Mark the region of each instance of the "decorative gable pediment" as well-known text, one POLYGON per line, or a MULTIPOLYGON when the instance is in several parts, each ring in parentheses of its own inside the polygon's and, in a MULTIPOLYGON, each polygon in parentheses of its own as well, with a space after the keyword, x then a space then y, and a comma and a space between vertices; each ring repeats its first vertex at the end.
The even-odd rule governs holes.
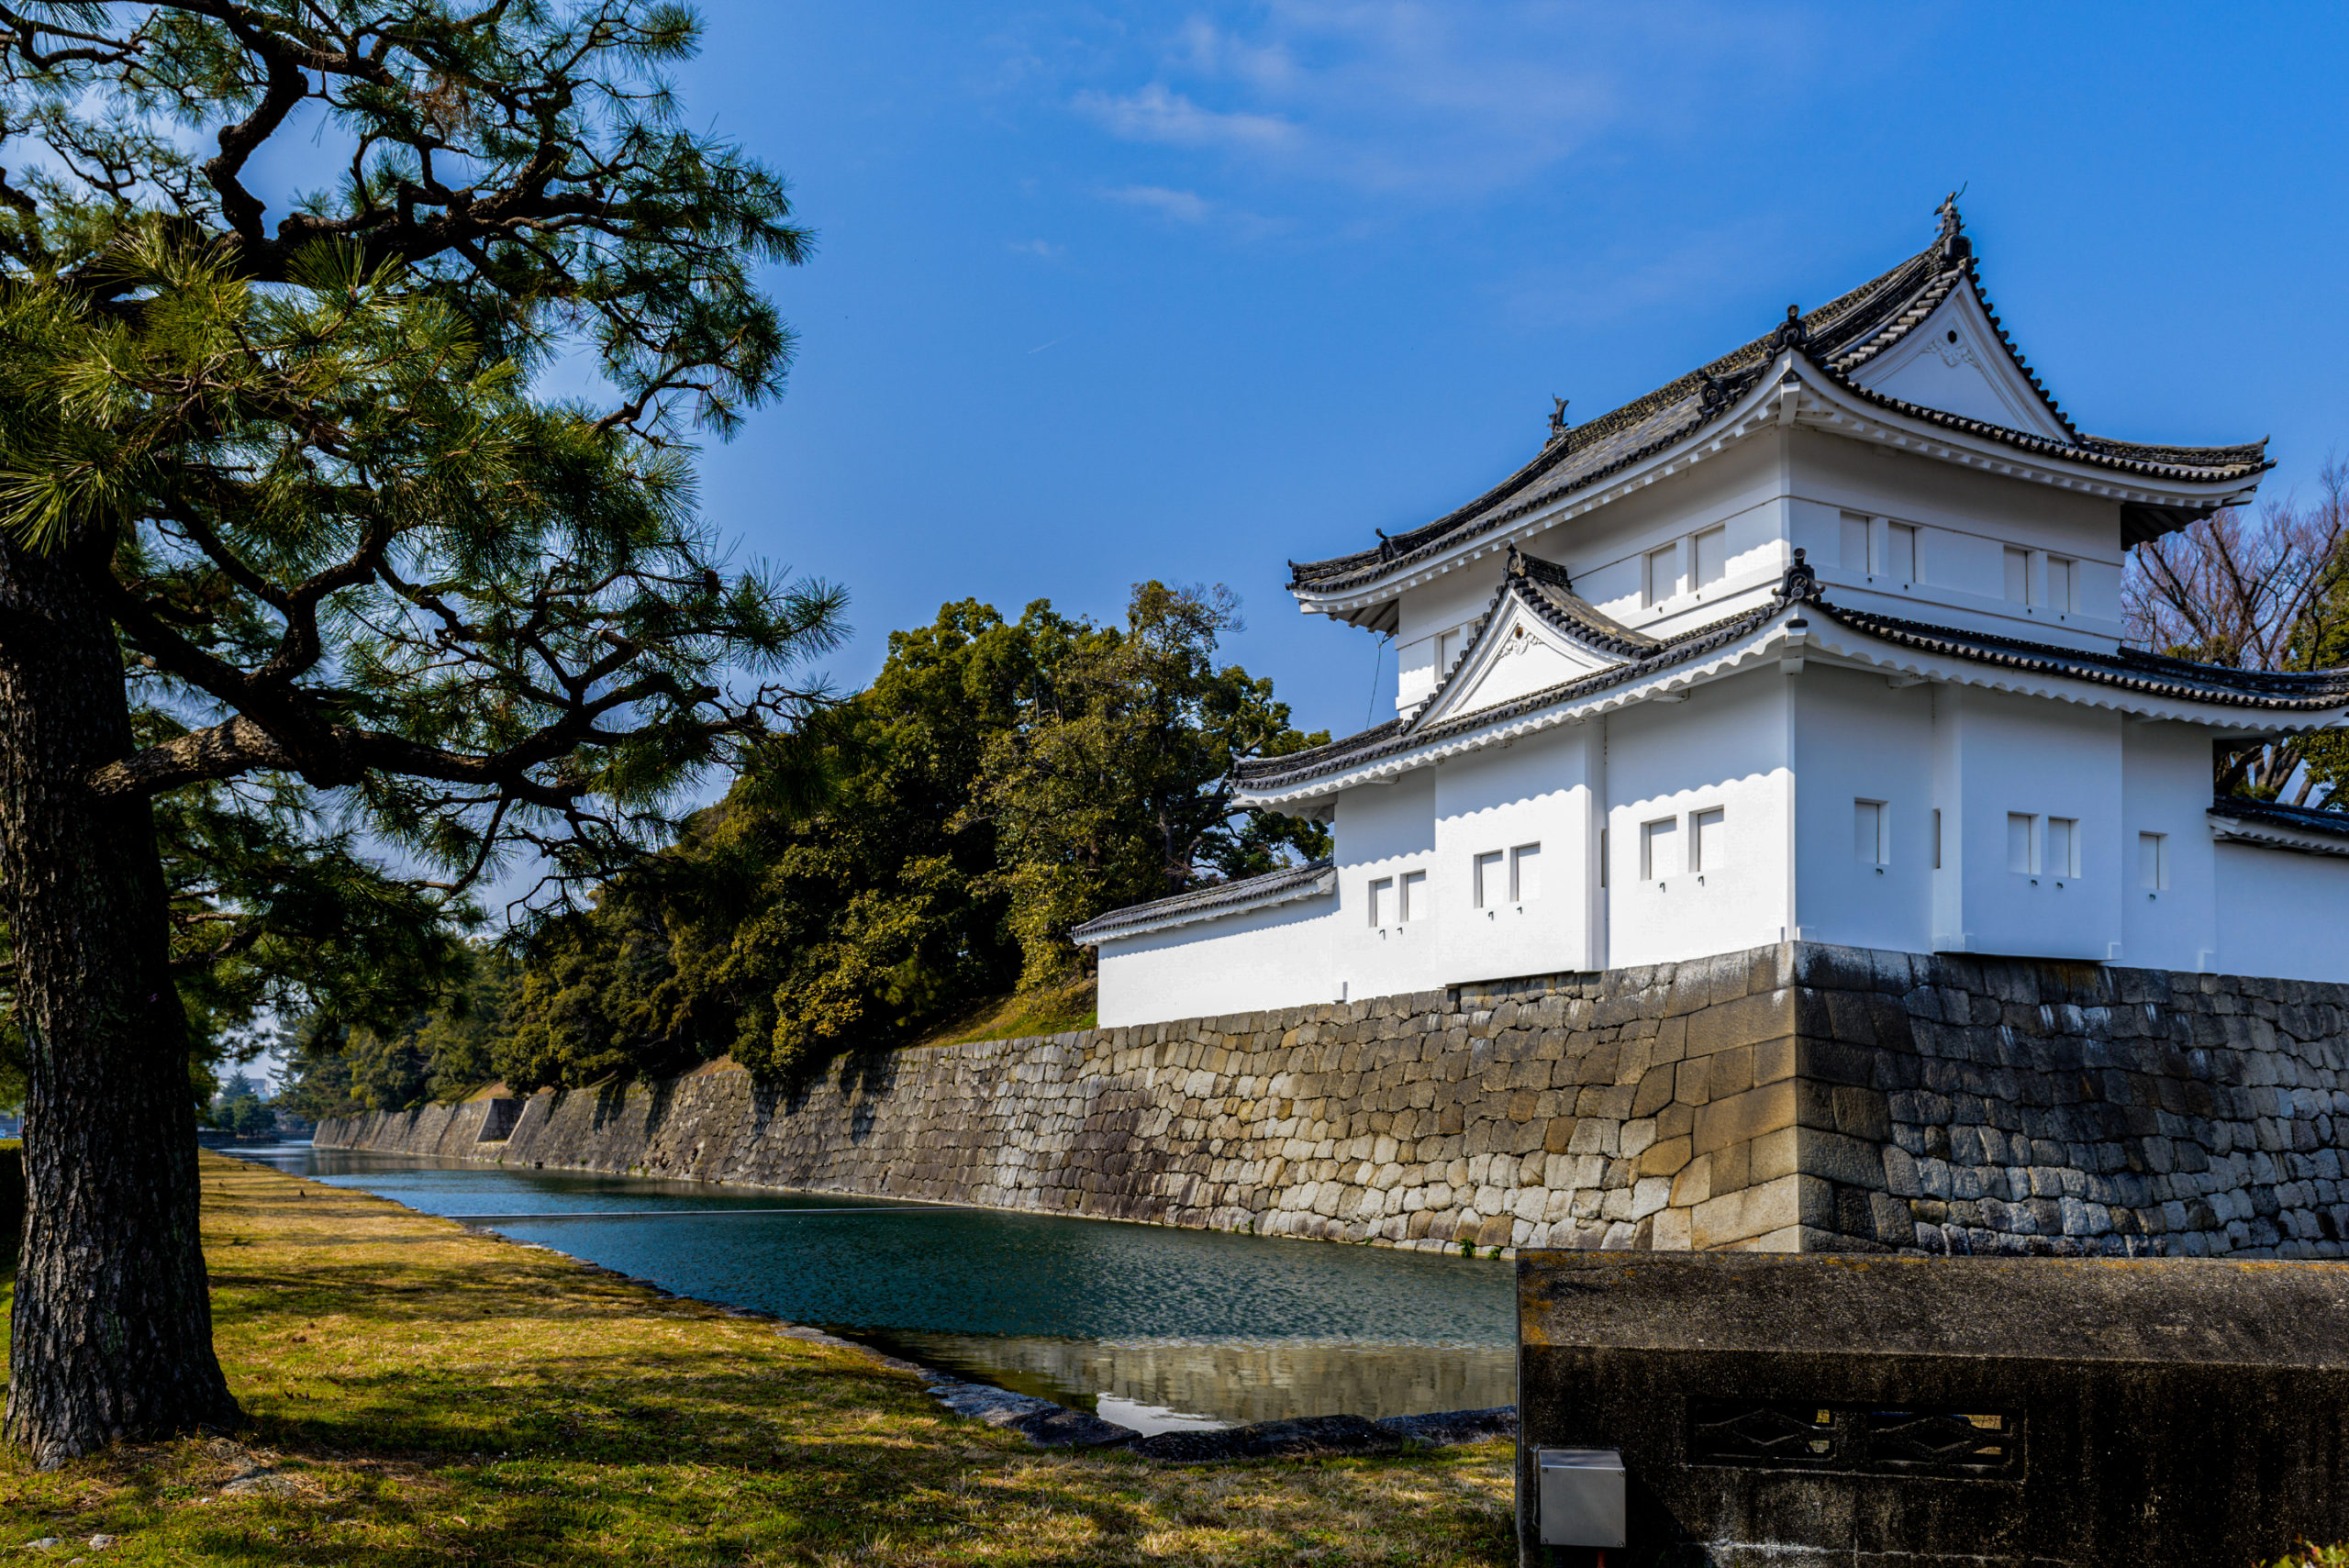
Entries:
POLYGON ((1958 286, 1890 350, 1855 369, 1852 379, 1865 389, 1916 405, 2069 445, 2075 439, 2050 409, 2045 398, 2019 367, 1972 286, 1958 286))
POLYGON ((1616 623, 1575 595, 1562 568, 1511 552, 1502 588, 1473 643, 1427 704, 1409 722, 1416 728, 1495 706, 1629 662, 1654 640, 1616 623))

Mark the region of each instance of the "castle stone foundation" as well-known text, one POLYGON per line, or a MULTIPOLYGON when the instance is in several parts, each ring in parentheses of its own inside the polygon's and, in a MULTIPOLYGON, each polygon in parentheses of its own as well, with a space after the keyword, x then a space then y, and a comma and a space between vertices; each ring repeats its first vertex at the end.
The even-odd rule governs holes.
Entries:
POLYGON ((764 1086, 726 1062, 651 1084, 506 1096, 322 1122, 317 1145, 944 1202, 1408 1247, 2340 1257, 2349 1230, 2349 986, 1790 943, 1672 965, 1542 977, 1275 1012, 846 1057, 807 1086, 764 1086))

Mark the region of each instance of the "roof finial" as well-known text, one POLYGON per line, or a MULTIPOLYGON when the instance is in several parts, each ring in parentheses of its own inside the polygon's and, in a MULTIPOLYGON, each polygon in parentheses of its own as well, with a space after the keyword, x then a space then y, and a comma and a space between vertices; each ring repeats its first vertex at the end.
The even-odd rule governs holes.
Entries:
POLYGON ((1553 396, 1553 410, 1550 419, 1550 433, 1553 439, 1564 434, 1569 427, 1564 413, 1570 400, 1562 396, 1553 396))
POLYGON ((1382 562, 1391 558, 1393 544, 1385 530, 1375 527, 1374 530, 1380 541, 1377 550, 1378 558, 1382 562))
POLYGON ((1805 549, 1798 546, 1793 552, 1792 562, 1785 574, 1778 591, 1778 598, 1790 602, 1808 599, 1817 595, 1819 585, 1815 571, 1807 563, 1805 549))
POLYGON ((1786 319, 1772 335, 1773 349, 1801 349, 1807 345, 1808 331, 1798 305, 1788 304, 1786 319))
POLYGON ((1508 545, 1507 559, 1505 564, 1505 577, 1514 577, 1525 575, 1525 565, 1516 544, 1513 542, 1508 545))
POLYGON ((1971 240, 1964 234, 1964 221, 1957 206, 1958 200, 1968 186, 1963 185, 1951 193, 1935 211, 1941 221, 1939 249, 1945 264, 1954 264, 1972 253, 1971 240))

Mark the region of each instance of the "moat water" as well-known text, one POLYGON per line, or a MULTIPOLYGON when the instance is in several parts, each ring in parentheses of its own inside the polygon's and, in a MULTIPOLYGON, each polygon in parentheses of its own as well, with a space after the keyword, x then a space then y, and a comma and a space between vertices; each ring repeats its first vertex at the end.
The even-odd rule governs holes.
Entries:
POLYGON ((690 1296, 771 1312, 973 1378, 1074 1406, 1145 1431, 1342 1412, 1375 1417, 1513 1403, 1513 1268, 1503 1262, 985 1209, 540 1170, 283 1144, 232 1151, 271 1166, 558 1250, 690 1296))

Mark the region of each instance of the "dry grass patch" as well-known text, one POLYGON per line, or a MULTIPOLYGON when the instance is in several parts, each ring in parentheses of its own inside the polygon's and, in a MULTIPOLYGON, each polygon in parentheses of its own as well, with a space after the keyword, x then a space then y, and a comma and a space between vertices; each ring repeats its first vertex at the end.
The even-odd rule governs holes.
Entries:
POLYGON ((309 1564, 947 1564, 1295 1563, 1501 1564, 1515 1558, 1506 1444, 1403 1457, 1166 1469, 1120 1454, 1054 1454, 938 1408, 916 1381, 853 1352, 787 1338, 771 1324, 651 1295, 542 1251, 503 1242, 387 1203, 206 1155, 202 1168, 219 1352, 251 1422, 241 1433, 121 1450, 40 1474, 10 1459, 0 1471, 0 1555, 55 1537, 42 1559, 130 1563, 309 1564))

